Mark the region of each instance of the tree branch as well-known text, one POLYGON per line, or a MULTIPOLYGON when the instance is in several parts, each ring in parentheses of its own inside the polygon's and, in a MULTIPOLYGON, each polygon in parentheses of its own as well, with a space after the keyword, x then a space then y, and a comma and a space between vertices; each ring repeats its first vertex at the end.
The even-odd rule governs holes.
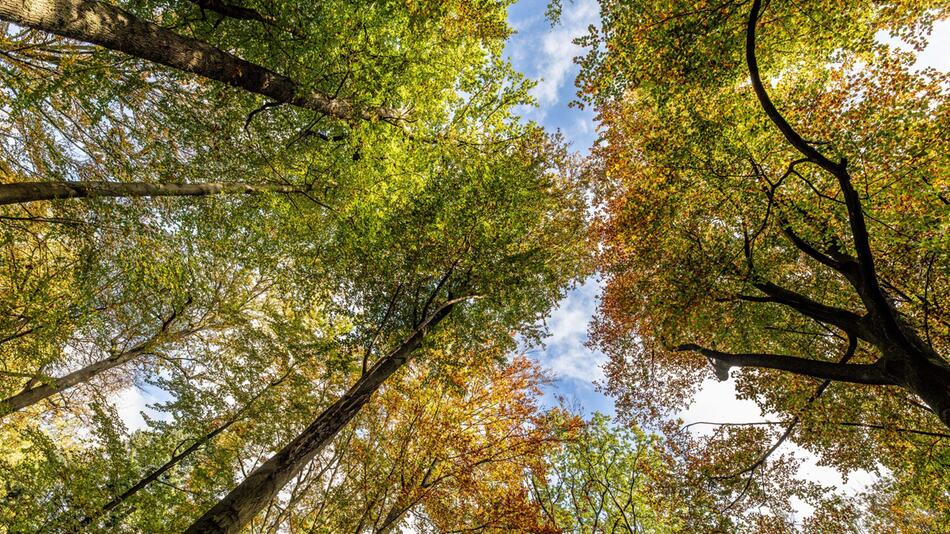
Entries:
MULTIPOLYGON (((891 431, 899 433, 907 433, 943 439, 950 439, 950 434, 945 433, 898 427, 867 423, 834 421, 817 421, 823 424, 850 427, 865 428, 875 430, 891 431)), ((785 425, 789 423, 782 421, 764 421, 740 423, 704 421, 697 421, 683 426, 680 431, 685 430, 693 426, 700 425, 723 426, 733 427, 746 426, 764 426, 785 425)))
POLYGON ((746 36, 746 59, 753 88, 758 99, 768 117, 778 128, 791 145, 811 161, 835 175, 844 170, 844 165, 833 162, 814 148, 798 134, 779 112, 771 100, 762 83, 755 54, 755 33, 759 12, 762 4, 761 0, 754 0, 748 21, 746 36))
MULTIPOLYGON (((753 471, 765 463, 770 456, 788 439, 800 421, 800 417, 796 414, 789 423, 786 429, 776 442, 760 456, 758 460, 746 468, 727 476, 714 477, 720 479, 732 478, 753 471)), ((854 356, 857 346, 857 338, 853 336, 849 336, 847 349, 838 363, 842 365, 845 364, 854 356)), ((805 403, 805 407, 810 406, 814 401, 818 399, 831 384, 831 380, 824 380, 818 387, 805 403)))
POLYGON ((684 344, 677 347, 676 351, 690 351, 697 352, 707 357, 716 368, 718 377, 723 380, 722 370, 726 371, 725 378, 728 378, 728 368, 733 367, 750 367, 781 370, 795 374, 833 381, 877 385, 894 385, 893 381, 884 375, 880 367, 876 364, 849 365, 841 363, 827 362, 792 356, 760 353, 733 354, 705 348, 695 344, 684 344))
POLYGON ((812 319, 835 326, 848 333, 869 340, 871 336, 862 322, 863 317, 853 312, 844 309, 826 305, 799 293, 766 281, 752 283, 758 289, 767 295, 767 297, 761 297, 741 295, 737 298, 752 302, 773 302, 785 305, 812 319))
POLYGON ((886 333, 892 338, 912 350, 918 349, 904 334, 898 323, 896 314, 888 302, 879 283, 869 242, 869 236, 860 199, 851 182, 851 177, 847 169, 847 160, 843 159, 837 164, 822 154, 800 136, 775 107, 762 82, 755 54, 755 33, 762 0, 753 0, 747 25, 746 40, 746 59, 754 91, 767 116, 777 127, 791 145, 808 159, 835 176, 844 195, 845 204, 847 208, 853 243, 856 251, 861 282, 859 292, 870 312, 882 319, 886 333))

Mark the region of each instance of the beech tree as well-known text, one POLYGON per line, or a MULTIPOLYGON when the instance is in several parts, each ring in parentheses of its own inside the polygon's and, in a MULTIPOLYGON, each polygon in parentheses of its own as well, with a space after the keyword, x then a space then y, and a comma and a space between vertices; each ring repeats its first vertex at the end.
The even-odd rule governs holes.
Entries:
MULTIPOLYGON (((260 467, 198 521, 190 529, 233 531, 248 521, 350 421, 386 379, 408 362, 432 332, 445 342, 462 343, 464 339, 487 341, 505 336, 497 342, 512 346, 507 333, 513 328, 530 333, 531 324, 560 296, 563 276, 578 266, 577 236, 581 230, 583 198, 547 168, 553 144, 538 132, 527 131, 511 146, 476 160, 449 160, 447 152, 433 169, 437 176, 415 192, 409 211, 389 208, 389 220, 367 233, 359 219, 353 221, 357 232, 347 231, 343 238, 365 248, 354 258, 344 258, 348 264, 346 283, 363 293, 356 301, 378 314, 380 324, 391 324, 389 335, 368 338, 359 379, 335 402, 326 408, 301 434, 260 467), (414 247, 393 250, 392 243, 414 243, 414 247), (441 338, 440 330, 459 330, 450 338, 441 338), (392 276, 403 281, 393 286, 392 276), (367 256, 380 259, 367 262, 367 256)), ((373 213, 374 227, 381 218, 373 213)), ((373 205, 364 201, 361 211, 373 205)))
MULTIPOLYGON (((604 128, 594 163, 603 211, 594 231, 603 244, 600 262, 608 282, 594 330, 595 343, 610 354, 607 390, 616 395, 628 418, 657 420, 684 407, 700 383, 710 375, 725 381, 733 368, 740 397, 754 399, 774 420, 728 430, 731 438, 717 442, 725 451, 741 441, 759 444, 745 466, 713 474, 720 482, 743 481, 734 487, 736 498, 750 499, 744 489, 782 442, 790 438, 841 470, 890 468, 901 494, 935 495, 924 487, 946 483, 946 465, 927 451, 945 450, 950 378, 946 356, 948 339, 940 306, 946 287, 945 195, 946 137, 946 74, 913 67, 914 55, 882 43, 879 32, 888 32, 921 50, 932 22, 946 15, 941 6, 919 3, 839 3, 739 2, 602 3, 603 29, 589 35, 579 83, 586 101, 596 107, 604 128), (931 475, 928 481, 906 474, 922 468, 931 475)), ((898 497, 911 516, 931 507, 934 522, 946 509, 940 498, 925 503, 898 497)))
POLYGON ((526 470, 539 470, 546 452, 579 424, 576 419, 543 413, 536 404, 541 378, 539 367, 522 356, 504 363, 505 354, 490 346, 469 355, 438 355, 439 364, 434 367, 414 361, 401 378, 386 385, 378 398, 354 422, 355 431, 341 437, 348 454, 325 454, 305 476, 295 481, 286 502, 275 502, 251 527, 265 529, 270 525, 286 524, 299 529, 391 532, 408 525, 425 532, 470 529, 537 531, 543 522, 523 483, 526 470))

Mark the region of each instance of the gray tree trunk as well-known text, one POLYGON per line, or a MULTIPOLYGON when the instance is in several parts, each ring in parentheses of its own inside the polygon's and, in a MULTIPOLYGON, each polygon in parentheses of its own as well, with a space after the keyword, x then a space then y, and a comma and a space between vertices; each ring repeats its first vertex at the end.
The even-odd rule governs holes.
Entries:
POLYGON ((0 205, 25 203, 43 200, 78 198, 120 197, 128 198, 147 197, 204 196, 226 194, 250 194, 268 192, 293 193, 301 190, 290 186, 265 184, 261 185, 238 183, 198 183, 168 184, 104 182, 28 182, 0 184, 0 205))
POLYGON ((318 416, 316 420, 292 441, 250 474, 233 490, 187 529, 185 534, 214 533, 238 533, 283 487, 290 480, 302 470, 360 410, 369 400, 372 395, 389 377, 406 363, 425 337, 426 333, 449 314, 455 304, 451 303, 445 305, 398 347, 378 361, 340 398, 318 416))
POLYGON ((300 87, 297 82, 260 65, 254 64, 197 39, 181 35, 139 18, 132 14, 108 3, 90 0, 0 0, 0 19, 20 25, 95 44, 183 71, 195 74, 274 99, 275 101, 313 110, 339 119, 398 120, 402 117, 398 111, 384 108, 363 111, 357 109, 350 103, 319 92, 300 87))

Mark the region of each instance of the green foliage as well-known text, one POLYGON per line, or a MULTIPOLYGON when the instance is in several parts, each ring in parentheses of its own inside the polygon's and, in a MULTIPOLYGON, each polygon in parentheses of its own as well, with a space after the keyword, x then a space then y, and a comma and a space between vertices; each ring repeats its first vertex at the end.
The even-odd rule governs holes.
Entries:
POLYGON ((364 369, 403 341, 431 311, 451 299, 466 299, 425 343, 419 365, 451 369, 459 353, 479 354, 471 366, 495 365, 514 344, 512 332, 535 337, 539 322, 572 281, 587 271, 583 185, 562 142, 515 115, 516 106, 530 104, 529 84, 499 56, 508 30, 504 2, 460 0, 451 2, 318 3, 246 3, 266 20, 238 20, 185 1, 120 3, 137 16, 195 37, 294 79, 303 87, 332 94, 361 108, 384 106, 405 110, 406 122, 340 121, 286 105, 268 105, 255 95, 116 53, 31 30, 6 28, 0 65, 3 146, 0 183, 79 181, 174 183, 222 182, 293 185, 300 193, 178 198, 134 198, 45 201, 0 207, 0 366, 0 393, 4 398, 139 347, 131 359, 3 419, 0 488, 1 521, 12 531, 82 528, 120 532, 180 531, 342 394, 364 369), (124 429, 108 403, 132 385, 156 397, 142 428, 124 429), (125 491, 196 442, 200 445, 132 496, 121 497, 125 491))

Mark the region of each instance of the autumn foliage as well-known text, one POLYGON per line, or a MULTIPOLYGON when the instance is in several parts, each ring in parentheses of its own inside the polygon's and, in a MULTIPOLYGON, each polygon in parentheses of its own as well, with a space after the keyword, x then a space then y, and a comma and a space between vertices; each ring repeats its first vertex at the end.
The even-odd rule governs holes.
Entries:
MULTIPOLYGON (((593 163, 601 215, 593 228, 607 285, 594 330, 595 344, 609 354, 607 391, 616 397, 624 417, 632 421, 662 421, 687 405, 706 379, 734 377, 739 397, 756 401, 770 421, 757 425, 721 427, 708 438, 705 470, 740 503, 751 500, 778 510, 777 492, 811 491, 795 485, 754 489, 789 473, 772 449, 787 438, 844 472, 860 468, 886 475, 864 498, 875 529, 936 528, 947 518, 947 469, 946 356, 950 339, 942 303, 947 297, 947 74, 914 67, 914 55, 881 42, 880 31, 922 47, 931 24, 945 12, 918 3, 822 2, 602 2, 604 25, 584 40, 590 47, 579 82, 585 102, 595 107, 602 128, 593 163), (865 326, 881 320, 920 355, 921 376, 937 377, 932 388, 873 374, 887 366, 889 345, 865 326), (750 72, 764 81, 750 83, 750 72)), ((862 524, 859 512, 828 502, 812 523, 862 524)))

